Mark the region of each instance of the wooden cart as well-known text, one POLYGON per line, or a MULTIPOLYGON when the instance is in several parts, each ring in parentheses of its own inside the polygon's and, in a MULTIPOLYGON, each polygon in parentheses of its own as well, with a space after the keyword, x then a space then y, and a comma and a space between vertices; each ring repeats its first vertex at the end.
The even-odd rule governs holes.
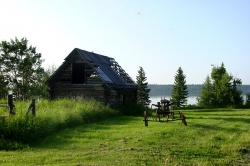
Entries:
POLYGON ((151 110, 153 110, 152 107, 153 106, 157 107, 155 114, 155 118, 151 119, 153 120, 148 120, 146 111, 144 111, 144 118, 145 126, 148 126, 148 121, 157 122, 168 122, 170 117, 172 121, 177 120, 182 120, 183 123, 186 127, 187 125, 186 118, 183 113, 182 111, 179 111, 180 118, 179 119, 175 119, 174 110, 169 108, 174 104, 168 100, 164 98, 165 99, 161 99, 161 101, 156 104, 152 104, 151 106, 151 110))

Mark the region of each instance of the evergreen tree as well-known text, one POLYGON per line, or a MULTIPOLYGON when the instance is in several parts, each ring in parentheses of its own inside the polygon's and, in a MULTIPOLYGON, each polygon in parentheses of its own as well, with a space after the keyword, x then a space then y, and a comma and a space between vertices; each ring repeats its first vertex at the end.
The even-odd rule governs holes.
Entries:
POLYGON ((145 72, 142 67, 139 67, 138 74, 138 76, 136 76, 136 81, 137 79, 136 83, 138 84, 139 88, 137 91, 137 103, 143 105, 145 107, 147 107, 149 105, 151 101, 148 99, 150 98, 149 95, 150 89, 148 89, 148 82, 146 82, 147 78, 145 75, 145 72))
POLYGON ((43 86, 41 83, 41 79, 44 73, 44 70, 41 65, 43 61, 40 53, 36 53, 36 47, 28 46, 28 41, 25 37, 20 40, 16 39, 9 42, 3 40, 0 44, 1 55, 0 58, 1 70, 3 74, 4 80, 9 83, 5 88, 11 87, 17 99, 24 99, 33 95, 40 95, 39 87, 43 86))
POLYGON ((179 108, 180 107, 184 106, 184 102, 185 103, 187 102, 188 92, 186 82, 186 77, 183 73, 183 71, 180 66, 177 71, 177 74, 175 76, 175 81, 172 89, 171 96, 172 94, 171 102, 174 102, 174 105, 179 108))
POLYGON ((213 85, 210 77, 208 76, 207 76, 205 81, 201 90, 200 95, 198 98, 198 105, 201 106, 211 106, 213 103, 213 85))

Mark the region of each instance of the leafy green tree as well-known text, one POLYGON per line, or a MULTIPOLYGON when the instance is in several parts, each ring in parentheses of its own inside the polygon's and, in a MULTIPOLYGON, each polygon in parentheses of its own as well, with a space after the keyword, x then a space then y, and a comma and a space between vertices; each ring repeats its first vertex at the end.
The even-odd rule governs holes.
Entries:
POLYGON ((17 99, 24 99, 33 95, 39 95, 40 91, 38 90, 44 85, 41 85, 41 79, 44 73, 44 70, 41 65, 43 61, 40 53, 36 53, 36 47, 28 46, 28 41, 25 37, 20 40, 19 41, 16 37, 15 40, 11 40, 10 42, 6 41, 2 41, 0 44, 1 55, 0 59, 1 69, 3 73, 4 80, 8 83, 7 87, 9 88, 11 87, 17 99))
POLYGON ((241 95, 243 93, 237 89, 237 86, 241 85, 242 83, 240 79, 236 78, 235 78, 230 74, 228 74, 225 67, 223 62, 220 67, 216 67, 214 66, 212 70, 211 76, 214 81, 213 83, 214 87, 214 91, 215 97, 214 95, 215 100, 214 105, 217 106, 222 107, 235 106, 239 106, 243 104, 243 99, 241 95))
MULTIPOLYGON (((201 91, 201 93, 199 99, 198 105, 206 106, 225 107, 238 107, 243 105, 243 99, 241 95, 243 93, 237 89, 237 85, 238 86, 242 84, 241 79, 235 78, 230 74, 228 74, 225 67, 223 62, 220 67, 213 66, 211 74, 212 82, 212 83, 211 93, 204 94, 204 91, 201 91), (205 95, 206 97, 203 96, 205 95)), ((203 84, 203 89, 207 89, 207 91, 209 90, 207 81, 203 84)))
POLYGON ((188 92, 186 82, 186 77, 183 72, 183 70, 179 67, 175 76, 175 81, 172 89, 171 96, 172 94, 171 102, 172 102, 176 103, 174 105, 179 108, 180 107, 184 106, 184 102, 185 104, 187 101, 188 96, 188 92))
POLYGON ((244 102, 243 96, 242 95, 242 91, 238 90, 237 86, 242 85, 242 81, 241 80, 237 78, 233 78, 232 86, 231 95, 231 103, 233 104, 230 104, 234 107, 242 106, 244 102))
POLYGON ((4 98, 6 96, 7 92, 7 84, 8 84, 5 80, 2 72, 1 71, 1 65, 0 68, 0 99, 4 98))
POLYGON ((145 81, 147 81, 147 77, 146 77, 144 69, 141 67, 139 67, 138 74, 138 76, 136 76, 136 81, 137 79, 136 83, 138 84, 139 88, 137 91, 137 103, 143 105, 145 107, 147 107, 150 103, 152 101, 148 99, 150 98, 149 95, 150 89, 148 89, 148 82, 145 81))
POLYGON ((56 71, 58 67, 54 64, 50 66, 47 66, 49 67, 45 69, 46 76, 45 80, 46 80, 56 71))
POLYGON ((213 85, 210 77, 208 76, 207 76, 204 83, 200 93, 200 96, 198 98, 198 105, 201 106, 211 106, 213 102, 213 85))
POLYGON ((34 89, 38 95, 39 93, 41 97, 44 98, 48 98, 49 96, 49 88, 47 82, 47 81, 52 74, 56 71, 58 67, 57 67, 53 64, 52 66, 48 66, 43 73, 41 73, 39 84, 40 85, 35 88, 34 89))

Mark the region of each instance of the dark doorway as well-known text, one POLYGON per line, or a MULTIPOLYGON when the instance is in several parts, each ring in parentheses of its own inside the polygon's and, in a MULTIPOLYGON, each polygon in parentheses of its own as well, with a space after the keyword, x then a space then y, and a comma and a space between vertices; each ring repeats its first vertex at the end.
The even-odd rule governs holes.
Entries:
POLYGON ((85 63, 73 63, 72 72, 72 84, 84 84, 85 82, 85 63))
POLYGON ((126 102, 126 95, 123 95, 123 106, 125 106, 126 102))

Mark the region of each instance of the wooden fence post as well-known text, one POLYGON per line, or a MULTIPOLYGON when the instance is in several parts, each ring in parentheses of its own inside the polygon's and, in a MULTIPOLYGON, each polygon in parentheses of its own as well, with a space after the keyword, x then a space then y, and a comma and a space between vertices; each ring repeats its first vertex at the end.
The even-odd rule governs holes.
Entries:
POLYGON ((29 107, 27 112, 26 113, 27 116, 30 110, 32 111, 32 115, 35 116, 36 116, 36 110, 35 106, 36 108, 35 103, 35 99, 32 99, 32 101, 29 107))
POLYGON ((36 116, 36 112, 35 99, 32 99, 32 104, 31 102, 32 106, 32 115, 35 116, 36 116))
POLYGON ((13 103, 13 95, 11 91, 8 95, 8 100, 9 114, 11 115, 15 115, 14 108, 15 107, 13 103))

